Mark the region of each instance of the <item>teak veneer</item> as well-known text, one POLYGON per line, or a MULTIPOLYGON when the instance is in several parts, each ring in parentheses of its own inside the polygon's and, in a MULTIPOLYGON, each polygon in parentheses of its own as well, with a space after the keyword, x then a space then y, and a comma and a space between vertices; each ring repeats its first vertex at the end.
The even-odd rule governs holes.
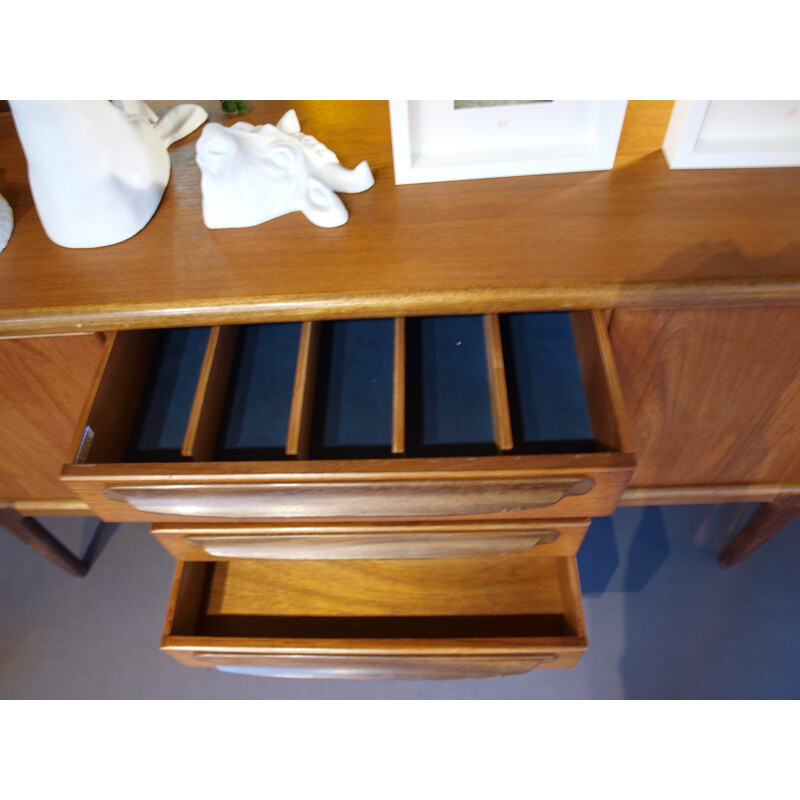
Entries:
MULTIPOLYGON (((295 108, 304 131, 318 137, 349 167, 366 158, 377 181, 366 193, 344 196, 351 220, 340 229, 317 229, 297 213, 249 229, 207 230, 202 223, 199 170, 193 158, 197 132, 170 147, 173 175, 154 220, 130 241, 94 250, 69 250, 50 243, 42 230, 28 189, 26 165, 9 113, 0 114, 3 169, 1 189, 15 210, 16 230, 0 258, 0 334, 14 335, 289 320, 508 312, 552 309, 796 304, 800 299, 800 251, 795 214, 800 204, 800 169, 669 170, 660 151, 672 103, 629 103, 615 170, 600 172, 545 175, 410 186, 394 186, 387 102, 333 101, 248 101, 253 125, 276 120, 289 108, 295 108)), ((208 103, 212 121, 232 122, 216 103, 208 103)))
MULTIPOLYGON (((798 511, 800 415, 800 169, 669 170, 660 151, 672 102, 629 102, 614 170, 395 187, 386 102, 248 101, 253 124, 272 122, 294 107, 305 130, 331 148, 347 167, 367 158, 377 181, 371 190, 344 198, 351 218, 341 229, 320 230, 295 213, 254 228, 210 231, 202 223, 195 134, 171 147, 171 183, 151 223, 128 242, 95 250, 61 249, 46 238, 33 205, 23 155, 9 111, 0 111, 0 190, 14 208, 16 228, 0 260, 0 406, 6 423, 0 447, 0 524, 73 574, 86 570, 32 516, 73 513, 155 523, 153 532, 179 561, 163 639, 165 650, 186 664, 259 674, 313 677, 476 678, 574 664, 587 645, 575 556, 591 515, 610 514, 619 503, 762 501, 766 504, 721 560, 732 566, 765 541, 798 511), (525 357, 543 355, 553 376, 531 383, 553 387, 543 406, 579 409, 562 387, 577 374, 590 432, 526 438, 540 403, 523 396, 525 357), (569 312, 576 368, 562 370, 561 350, 513 345, 513 337, 537 328, 532 312, 569 312), (240 381, 257 357, 265 363, 273 396, 254 411, 240 381), (442 440, 427 441, 432 353, 450 411, 437 418, 442 440), (340 442, 328 424, 339 403, 355 403, 340 442), (362 358, 373 379, 369 386, 353 381, 352 364, 362 358), (460 351, 440 345, 449 324, 456 332, 460 351), (280 419, 278 432, 257 427, 263 418, 280 419), (249 445, 238 434, 258 430, 249 445)), ((216 103, 207 103, 213 121, 231 123, 216 103)))

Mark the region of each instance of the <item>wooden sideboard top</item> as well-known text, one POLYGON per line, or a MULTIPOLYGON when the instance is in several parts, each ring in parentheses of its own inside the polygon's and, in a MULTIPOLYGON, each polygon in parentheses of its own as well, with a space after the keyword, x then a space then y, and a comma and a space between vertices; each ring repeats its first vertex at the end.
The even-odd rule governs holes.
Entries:
MULTIPOLYGON (((800 168, 669 171, 660 148, 673 103, 669 101, 630 101, 614 170, 401 186, 394 185, 388 103, 380 101, 249 101, 252 113, 244 118, 253 123, 276 122, 287 108, 296 108, 303 130, 328 145, 348 168, 368 159, 377 183, 367 193, 342 196, 351 218, 342 228, 321 230, 296 213, 248 229, 207 230, 201 216, 200 172, 193 158, 198 132, 171 147, 172 176, 163 201, 151 222, 131 240, 105 248, 72 250, 52 244, 44 234, 29 192, 26 164, 10 113, 0 111, 0 191, 13 207, 16 226, 6 250, 0 253, 0 336, 272 320, 489 312, 563 308, 800 303, 800 168)), ((207 103, 213 121, 233 124, 216 101, 207 103)))

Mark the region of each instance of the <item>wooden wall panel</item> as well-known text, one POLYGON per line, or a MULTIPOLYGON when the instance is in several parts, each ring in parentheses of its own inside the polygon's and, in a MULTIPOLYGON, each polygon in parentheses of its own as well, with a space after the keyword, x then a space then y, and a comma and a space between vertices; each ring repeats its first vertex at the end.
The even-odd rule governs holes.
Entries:
POLYGON ((101 334, 0 340, 0 484, 0 500, 27 500, 74 497, 68 487, 58 480, 61 468, 70 455, 69 449, 84 403, 100 361, 104 340, 101 334))
POLYGON ((638 465, 630 486, 737 484, 800 481, 800 306, 782 308, 700 309, 656 311, 616 310, 611 325, 611 338, 631 425, 638 465))

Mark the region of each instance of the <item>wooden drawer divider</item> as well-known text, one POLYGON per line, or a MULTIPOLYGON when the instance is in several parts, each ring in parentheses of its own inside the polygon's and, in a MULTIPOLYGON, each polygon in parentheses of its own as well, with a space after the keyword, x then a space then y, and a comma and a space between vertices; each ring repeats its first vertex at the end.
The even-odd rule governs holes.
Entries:
POLYGON ((392 440, 391 451, 393 455, 405 455, 406 383, 406 327, 404 318, 395 318, 394 324, 393 392, 392 425, 392 440))
POLYGON ((483 317, 491 409, 495 443, 499 452, 509 451, 513 449, 513 442, 511 418, 510 413, 501 334, 498 314, 490 314, 483 317))
POLYGON ((181 454, 184 458, 204 462, 213 460, 215 447, 220 425, 238 334, 238 326, 216 326, 211 329, 182 447, 181 454))
POLYGON ((308 459, 310 446, 319 350, 321 322, 304 322, 301 331, 295 376, 295 381, 286 444, 286 456, 298 459, 308 459))

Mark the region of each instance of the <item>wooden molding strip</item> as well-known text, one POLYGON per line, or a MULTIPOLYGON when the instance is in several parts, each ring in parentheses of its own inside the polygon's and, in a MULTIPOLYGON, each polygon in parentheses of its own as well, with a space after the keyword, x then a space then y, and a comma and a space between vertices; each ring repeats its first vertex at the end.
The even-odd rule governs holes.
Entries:
POLYGON ((597 308, 682 308, 708 306, 794 305, 800 302, 800 278, 785 276, 772 278, 748 277, 690 280, 610 282, 606 281, 532 283, 524 286, 470 287, 429 290, 287 295, 231 298, 221 296, 198 301, 179 298, 168 302, 149 302, 141 305, 109 303, 67 307, 20 308, 0 312, 0 336, 13 336, 115 330, 331 319, 482 313, 506 313, 545 310, 568 310, 597 308))
POLYGON ((0 501, 0 510, 7 509, 12 509, 25 516, 94 516, 94 512, 88 504, 81 500, 55 498, 57 499, 25 500, 6 500, 0 501))
POLYGON ((739 502, 770 502, 782 494, 800 494, 800 484, 730 484, 728 485, 700 485, 641 487, 630 486, 625 489, 619 502, 620 506, 668 505, 739 502))

